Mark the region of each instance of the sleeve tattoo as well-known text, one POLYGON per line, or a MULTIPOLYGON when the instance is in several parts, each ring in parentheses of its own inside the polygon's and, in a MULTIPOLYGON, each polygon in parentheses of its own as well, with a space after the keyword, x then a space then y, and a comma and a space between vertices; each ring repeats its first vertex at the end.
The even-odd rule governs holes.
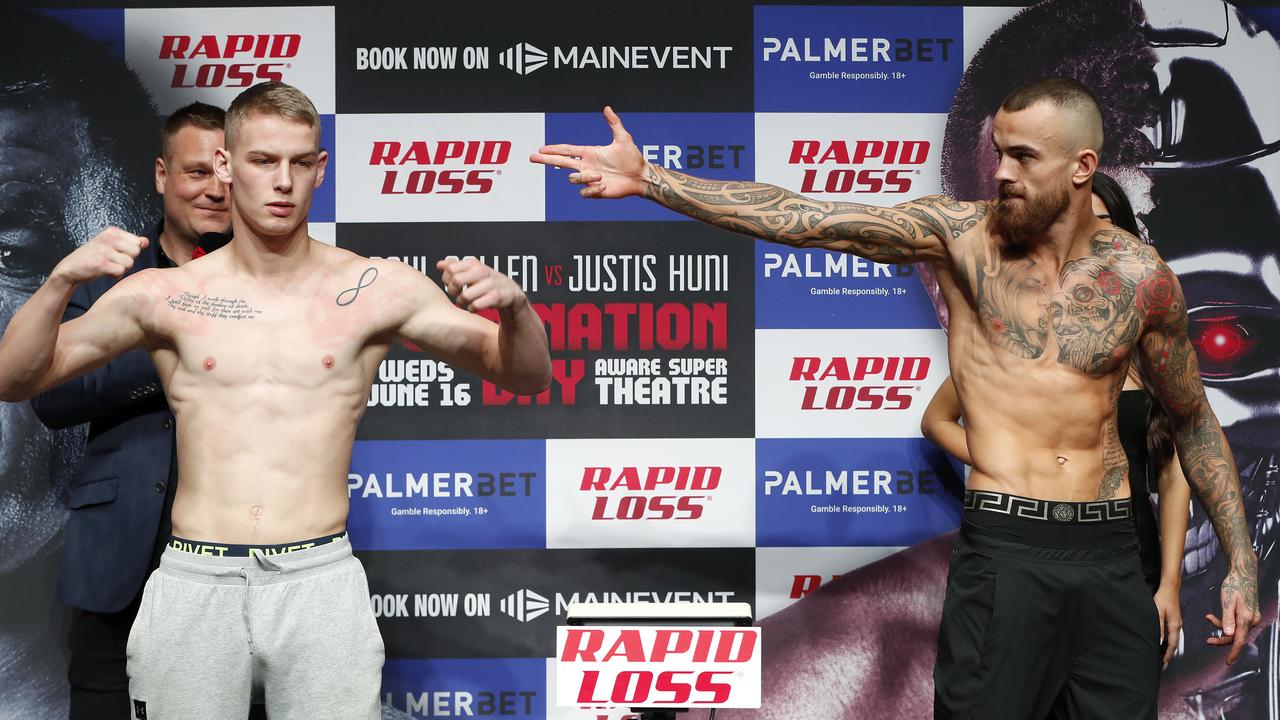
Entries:
POLYGON ((645 169, 644 196, 664 206, 691 217, 728 230, 775 242, 802 248, 816 247, 839 252, 848 252, 876 262, 896 264, 945 259, 945 244, 975 226, 985 213, 985 205, 932 196, 888 208, 852 203, 815 200, 772 185, 762 183, 698 179, 651 165, 645 169))

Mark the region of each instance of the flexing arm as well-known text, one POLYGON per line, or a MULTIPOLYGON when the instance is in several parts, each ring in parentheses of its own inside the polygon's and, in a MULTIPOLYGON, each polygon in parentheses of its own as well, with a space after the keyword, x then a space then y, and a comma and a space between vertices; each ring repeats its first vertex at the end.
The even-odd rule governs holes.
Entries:
POLYGON ((1178 281, 1165 263, 1156 259, 1156 267, 1137 287, 1138 310, 1146 320, 1140 353, 1148 388, 1161 402, 1172 421, 1182 472, 1204 506, 1231 566, 1221 586, 1222 618, 1208 616, 1211 622, 1222 629, 1224 637, 1208 639, 1209 644, 1232 645, 1226 662, 1233 662, 1243 648, 1249 629, 1260 622, 1257 588, 1257 559, 1249 536, 1237 470, 1225 436, 1205 396, 1195 353, 1188 336, 1186 304, 1178 281))
POLYGON ((610 146, 548 145, 530 157, 533 162, 573 170, 569 181, 586 186, 580 191, 584 197, 613 198, 640 195, 683 214, 731 231, 797 247, 816 247, 855 254, 880 263, 907 263, 945 259, 947 242, 974 227, 985 212, 985 205, 932 196, 888 208, 852 203, 814 200, 765 183, 698 179, 647 163, 615 113, 606 107, 605 116, 614 136, 610 146))
POLYGON ((83 316, 62 324, 61 320, 72 293, 77 285, 105 275, 122 277, 148 240, 111 227, 62 260, 47 280, 14 315, 0 341, 0 400, 11 402, 20 401, 95 368, 142 341, 141 306, 145 301, 139 286, 140 273, 107 293, 83 316))
POLYGON ((446 290, 457 299, 457 306, 432 282, 419 274, 413 290, 414 310, 399 331, 399 335, 455 366, 478 375, 514 393, 527 395, 542 392, 551 382, 551 368, 547 339, 543 323, 531 307, 523 291, 511 279, 474 259, 442 260, 436 266, 442 271, 446 290), (481 311, 497 310, 498 325, 466 311, 481 311))
MULTIPOLYGON (((154 365, 144 350, 136 349, 126 352, 105 365, 68 382, 33 397, 30 402, 37 416, 48 428, 59 429, 116 416, 123 410, 139 403, 149 401, 162 392, 154 365)), ((94 296, 90 288, 97 289, 97 282, 77 287, 62 317, 64 323, 84 315, 94 303, 94 296)))
POLYGON ((921 430, 923 435, 953 457, 968 465, 973 465, 968 448, 965 428, 959 423, 961 408, 958 396, 952 378, 948 377, 935 393, 925 410, 921 422, 921 430))

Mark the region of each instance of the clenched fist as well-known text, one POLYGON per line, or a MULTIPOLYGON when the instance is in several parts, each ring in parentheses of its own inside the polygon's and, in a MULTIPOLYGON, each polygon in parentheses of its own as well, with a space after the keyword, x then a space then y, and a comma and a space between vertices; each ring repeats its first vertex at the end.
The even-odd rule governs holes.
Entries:
POLYGON ((115 227, 109 227, 64 258, 54 269, 52 275, 73 284, 82 284, 104 276, 109 276, 119 279, 130 269, 141 250, 150 243, 146 237, 131 234, 115 227))
POLYGON ((471 311, 476 311, 494 308, 501 310, 514 308, 527 301, 522 289, 510 278, 473 258, 459 259, 450 258, 439 261, 436 268, 443 273, 444 290, 455 299, 457 305, 471 311))

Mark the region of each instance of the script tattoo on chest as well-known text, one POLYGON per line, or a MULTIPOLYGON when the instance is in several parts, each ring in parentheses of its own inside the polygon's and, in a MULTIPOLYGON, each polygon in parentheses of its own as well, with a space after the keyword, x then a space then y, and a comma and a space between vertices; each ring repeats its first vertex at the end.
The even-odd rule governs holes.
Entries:
POLYGON ((1140 286, 1151 274, 1154 265, 1150 252, 1124 233, 1101 230, 1091 241, 1091 255, 1067 262, 1055 279, 1029 257, 1008 258, 993 250, 974 260, 968 278, 984 333, 997 346, 1017 356, 1032 359, 1041 357, 1052 345, 1056 347, 1058 362, 1092 375, 1106 375, 1127 358, 1141 330, 1140 286))
POLYGON ((166 296, 166 304, 173 310, 198 316, 216 319, 237 320, 251 320, 262 314, 261 310, 251 307, 244 298, 234 298, 184 292, 179 296, 166 296))

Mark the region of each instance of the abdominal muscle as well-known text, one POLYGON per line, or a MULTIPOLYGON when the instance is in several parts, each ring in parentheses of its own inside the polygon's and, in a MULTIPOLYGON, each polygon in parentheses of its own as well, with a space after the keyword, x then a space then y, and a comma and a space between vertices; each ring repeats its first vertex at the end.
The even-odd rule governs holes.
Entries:
MULTIPOLYGON (((995 349, 971 346, 959 352, 953 343, 951 358, 955 382, 961 401, 973 470, 968 482, 969 488, 1050 500, 1085 501, 1098 500, 1104 477, 1114 478, 1119 471, 1127 478, 1127 462, 1114 427, 1119 374, 1093 377, 1056 362, 1051 355, 1035 359, 1017 358, 995 349)), ((1125 479, 1111 496, 1122 499, 1130 494, 1125 479)))
POLYGON ((339 394, 256 388, 248 392, 233 388, 215 396, 207 393, 199 402, 175 402, 173 408, 178 421, 179 480, 172 513, 173 534, 187 540, 239 544, 283 544, 339 533, 345 529, 349 506, 346 481, 355 429, 364 408, 363 395, 357 401, 339 394))

